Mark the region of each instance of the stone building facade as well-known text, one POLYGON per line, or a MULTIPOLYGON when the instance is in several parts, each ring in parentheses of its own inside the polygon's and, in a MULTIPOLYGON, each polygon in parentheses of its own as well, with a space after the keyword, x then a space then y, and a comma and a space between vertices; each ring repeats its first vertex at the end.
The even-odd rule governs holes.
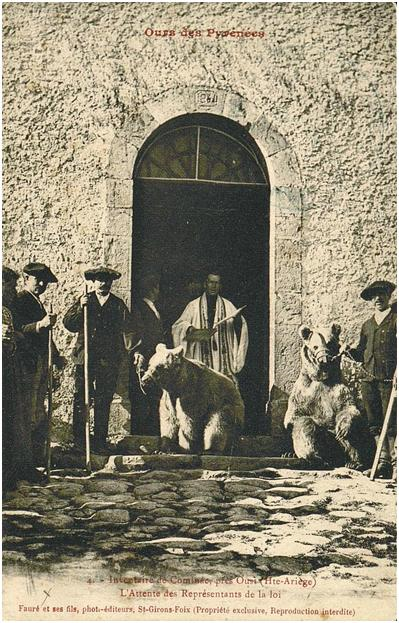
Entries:
MULTIPOLYGON (((133 237, 136 210, 134 172, 145 142, 164 125, 181 116, 204 114, 227 118, 246 131, 259 149, 270 183, 269 193, 267 257, 269 276, 268 311, 269 370, 267 384, 271 392, 266 417, 272 417, 271 435, 280 436, 279 419, 299 368, 299 342, 297 331, 301 323, 341 323, 346 341, 354 340, 369 311, 359 297, 359 291, 374 278, 395 279, 396 256, 395 63, 395 6, 391 3, 238 3, 232 4, 32 3, 5 5, 3 16, 3 122, 3 263, 17 270, 29 261, 45 261, 59 277, 58 287, 49 286, 47 298, 61 315, 82 290, 82 270, 90 264, 107 263, 123 273, 115 291, 131 304, 133 237)), ((58 396, 56 412, 66 421, 71 417, 71 365, 67 366, 58 396)), ((61 351, 68 356, 73 338, 58 322, 55 335, 61 351)))

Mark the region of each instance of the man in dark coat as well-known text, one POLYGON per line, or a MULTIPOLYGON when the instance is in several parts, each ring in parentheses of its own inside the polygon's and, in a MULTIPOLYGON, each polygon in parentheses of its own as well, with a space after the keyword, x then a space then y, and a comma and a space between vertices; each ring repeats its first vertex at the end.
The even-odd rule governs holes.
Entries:
POLYGON ((143 373, 147 366, 149 360, 155 352, 157 344, 165 342, 163 323, 158 309, 156 305, 160 292, 159 276, 152 274, 147 274, 141 278, 139 287, 141 298, 136 304, 136 308, 140 320, 141 330, 141 342, 134 360, 137 373, 133 372, 131 401, 132 405, 132 413, 131 430, 132 434, 138 434, 159 435, 160 431, 159 424, 159 404, 161 392, 155 385, 147 390, 148 394, 144 395, 140 388, 139 380, 137 375, 143 373))
MULTIPOLYGON (((390 298, 396 286, 388 281, 375 281, 361 292, 360 296, 367 301, 371 301, 374 309, 374 315, 364 323, 361 329, 359 344, 354 348, 347 348, 348 353, 357 361, 362 362, 366 377, 361 382, 362 399, 368 418, 370 430, 378 442, 392 389, 392 383, 396 367, 396 330, 397 318, 396 309, 389 304, 390 298)), ((382 451, 377 473, 381 477, 389 478, 396 469, 395 455, 396 427, 396 417, 392 414, 388 431, 388 437, 382 451)))
POLYGON ((24 390, 21 366, 20 346, 24 338, 22 334, 15 329, 12 311, 17 296, 16 287, 18 276, 12 269, 3 266, 2 273, 2 373, 2 442, 3 492, 14 488, 18 480, 23 479, 33 482, 41 482, 44 478, 42 474, 34 468, 32 450, 30 422, 26 418, 23 399, 24 390))
MULTIPOLYGON (((48 313, 41 302, 40 297, 45 291, 49 283, 57 283, 57 278, 45 264, 35 262, 27 264, 23 269, 24 279, 24 290, 18 293, 13 309, 16 329, 22 333, 24 337, 20 349, 24 390, 24 406, 26 413, 26 424, 31 427, 33 454, 36 465, 43 465, 45 460, 45 451, 48 432, 48 419, 44 406, 47 389, 48 373, 48 365, 49 329, 54 326, 57 318, 56 314, 48 313)), ((54 362, 58 367, 62 366, 62 361, 53 343, 54 362)))
POLYGON ((124 351, 132 352, 140 336, 133 322, 131 314, 123 301, 110 292, 113 281, 120 278, 120 273, 108 267, 102 266, 84 272, 86 279, 94 282, 94 291, 79 298, 67 312, 63 321, 64 325, 69 331, 79 333, 73 356, 76 364, 73 415, 73 433, 76 446, 82 447, 84 442, 85 419, 84 400, 84 337, 83 308, 87 305, 88 311, 89 349, 89 370, 90 392, 94 402, 94 450, 101 451, 106 449, 110 408, 116 387, 120 365, 124 351))

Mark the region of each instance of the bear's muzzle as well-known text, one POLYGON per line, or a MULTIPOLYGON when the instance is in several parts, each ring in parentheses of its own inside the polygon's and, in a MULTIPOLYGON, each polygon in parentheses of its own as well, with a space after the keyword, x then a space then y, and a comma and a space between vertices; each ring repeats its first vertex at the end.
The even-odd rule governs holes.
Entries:
POLYGON ((332 358, 331 354, 327 351, 322 351, 316 352, 316 360, 318 364, 327 364, 331 362, 332 358))

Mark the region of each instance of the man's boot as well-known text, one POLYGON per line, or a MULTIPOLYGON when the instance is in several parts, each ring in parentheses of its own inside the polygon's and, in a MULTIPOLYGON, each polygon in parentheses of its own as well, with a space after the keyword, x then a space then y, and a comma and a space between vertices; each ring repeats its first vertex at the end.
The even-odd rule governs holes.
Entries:
POLYGON ((393 482, 397 482, 397 463, 396 440, 396 436, 388 435, 388 443, 392 468, 392 478, 391 478, 393 482))
MULTIPOLYGON (((375 476, 376 478, 385 479, 390 479, 392 474, 391 457, 389 449, 388 441, 387 437, 385 437, 380 456, 375 476)), ((376 445, 378 445, 379 435, 375 436, 376 445)))

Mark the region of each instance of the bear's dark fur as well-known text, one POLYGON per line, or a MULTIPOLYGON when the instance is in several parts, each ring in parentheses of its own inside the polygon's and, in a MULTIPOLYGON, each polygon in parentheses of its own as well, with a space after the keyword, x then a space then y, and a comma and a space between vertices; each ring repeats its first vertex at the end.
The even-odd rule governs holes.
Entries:
POLYGON ((160 425, 163 450, 171 450, 177 447, 187 453, 230 454, 233 450, 235 439, 242 427, 244 418, 244 406, 239 392, 232 381, 225 376, 209 368, 199 361, 187 359, 183 355, 183 348, 167 349, 163 344, 159 344, 142 379, 144 388, 149 382, 155 382, 164 390, 160 403, 160 425))

